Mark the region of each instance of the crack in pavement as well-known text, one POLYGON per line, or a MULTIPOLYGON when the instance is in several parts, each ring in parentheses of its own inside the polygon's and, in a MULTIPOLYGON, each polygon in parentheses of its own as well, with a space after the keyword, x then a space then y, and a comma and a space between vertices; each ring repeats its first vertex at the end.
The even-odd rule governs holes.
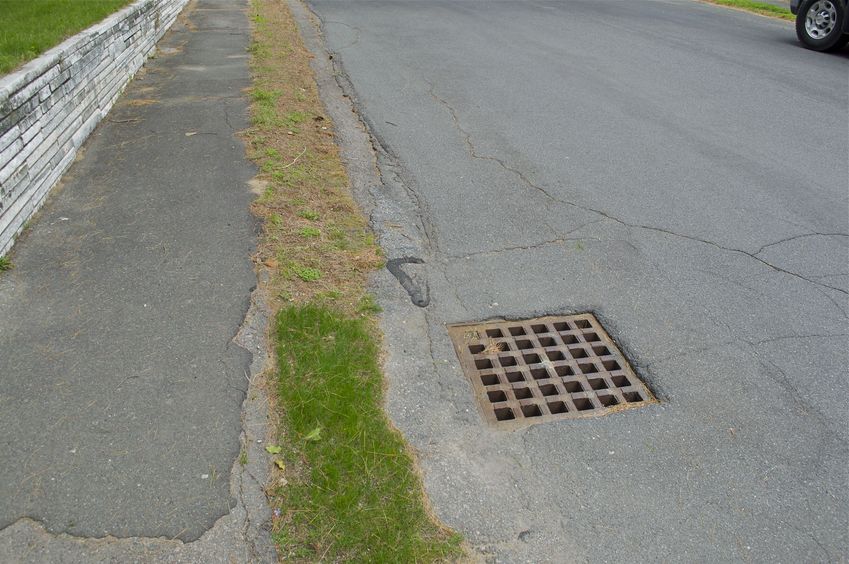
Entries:
MULTIPOLYGON (((528 186, 540 192, 553 201, 558 201, 543 188, 532 182, 521 170, 511 167, 503 160, 495 156, 478 154, 474 145, 471 140, 471 135, 461 126, 456 112, 450 104, 435 93, 435 85, 429 84, 428 94, 441 104, 448 109, 456 128, 462 133, 463 139, 469 153, 473 159, 491 161, 496 163, 506 170, 512 173, 528 186)), ((544 220, 540 218, 541 222, 551 231, 556 235, 558 231, 544 220)))
MULTIPOLYGON (((325 24, 338 24, 357 30, 354 26, 336 21, 324 19, 305 1, 300 5, 311 25, 317 32, 317 38, 321 45, 319 51, 327 55, 328 61, 313 61, 318 66, 329 64, 328 74, 350 106, 357 124, 365 134, 365 140, 371 150, 373 171, 379 185, 369 183, 367 190, 371 208, 368 214, 371 227, 379 234, 383 231, 382 226, 373 222, 374 214, 378 207, 377 201, 393 196, 385 192, 393 186, 398 186, 406 195, 413 208, 412 213, 416 229, 422 233, 424 246, 438 248, 438 242, 434 228, 430 220, 431 213, 427 202, 422 199, 415 187, 415 180, 407 174, 400 161, 364 111, 356 90, 348 75, 339 49, 331 50, 326 39, 325 24), (378 188, 384 188, 384 193, 377 192, 378 188)), ((350 48, 354 42, 341 48, 350 48)))
POLYGON ((323 20, 321 24, 334 24, 343 26, 354 31, 355 33, 355 38, 349 43, 340 47, 333 51, 333 55, 341 51, 352 47, 358 43, 360 39, 362 31, 360 28, 343 22, 330 20, 323 20))
MULTIPOLYGON (((592 213, 629 228, 648 230, 708 245, 727 252, 742 254, 764 265, 773 270, 802 280, 812 285, 837 291, 849 296, 849 291, 837 287, 822 283, 793 271, 785 269, 757 256, 749 251, 726 246, 710 240, 660 227, 649 225, 629 222, 604 211, 553 196, 549 191, 533 182, 521 171, 509 165, 501 159, 495 156, 478 154, 472 141, 470 133, 461 126, 456 110, 444 99, 436 94, 434 85, 430 85, 429 95, 447 109, 455 126, 461 134, 470 155, 474 159, 491 161, 496 163, 505 170, 513 174, 527 186, 542 194, 550 201, 592 213)), ((848 316, 830 296, 824 295, 842 312, 844 317, 848 316)), ((806 235, 819 235, 819 233, 811 233, 806 235)))
POLYGON ((751 355, 766 372, 766 376, 781 388, 789 398, 803 413, 813 415, 815 419, 837 442, 844 446, 849 445, 849 440, 840 434, 839 430, 834 429, 825 414, 814 404, 807 400, 784 370, 775 363, 764 357, 758 349, 760 343, 751 341, 738 334, 727 324, 718 320, 706 312, 707 317, 711 319, 715 324, 725 327, 729 335, 737 339, 737 344, 742 343, 747 345, 751 355))
POLYGON ((792 339, 806 339, 819 338, 824 339, 844 337, 849 337, 849 334, 845 333, 840 333, 836 334, 814 334, 794 335, 790 335, 774 337, 757 341, 750 342, 753 346, 766 344, 777 341, 792 339))
POLYGON ((222 104, 222 113, 226 124, 231 131, 232 132, 236 132, 236 130, 233 126, 230 120, 229 112, 227 107, 226 104, 222 104))
MULTIPOLYGON (((805 238, 814 236, 837 237, 849 237, 849 234, 843 233, 833 233, 811 232, 809 233, 801 234, 789 237, 764 245, 752 254, 754 255, 758 255, 768 248, 774 246, 801 238, 805 238)), ((811 277, 815 279, 819 277, 811 277)))
POLYGON ((580 225, 564 233, 556 238, 530 244, 505 247, 497 249, 485 250, 466 253, 459 255, 443 255, 443 258, 451 260, 458 259, 466 259, 478 256, 496 254, 520 250, 530 250, 551 245, 557 245, 575 241, 601 241, 601 239, 585 237, 569 238, 565 236, 582 229, 590 225, 604 221, 604 219, 598 219, 580 225))

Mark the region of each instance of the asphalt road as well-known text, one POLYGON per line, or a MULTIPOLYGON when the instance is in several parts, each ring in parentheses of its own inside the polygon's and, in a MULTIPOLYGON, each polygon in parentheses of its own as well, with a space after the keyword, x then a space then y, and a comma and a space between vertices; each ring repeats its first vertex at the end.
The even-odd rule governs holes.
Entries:
POLYGON ((427 490, 438 516, 464 534, 476 551, 498 561, 745 561, 768 562, 842 561, 849 550, 847 327, 849 279, 849 174, 847 170, 848 52, 826 55, 800 49, 790 24, 692 1, 351 2, 311 1, 344 86, 376 140, 382 181, 362 197, 390 259, 416 255, 424 264, 405 267, 431 299, 427 308, 417 308, 393 277, 383 272, 375 282, 385 313, 390 416, 420 454, 427 490), (445 329, 445 323, 594 310, 663 403, 595 419, 544 424, 509 433, 490 428, 482 421, 445 329))

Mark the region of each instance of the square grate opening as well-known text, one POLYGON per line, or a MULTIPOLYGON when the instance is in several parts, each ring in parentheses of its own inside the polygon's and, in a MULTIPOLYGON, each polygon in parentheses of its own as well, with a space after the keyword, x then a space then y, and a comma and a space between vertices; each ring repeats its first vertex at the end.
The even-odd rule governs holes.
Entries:
POLYGON ((592 313, 565 316, 554 316, 518 321, 496 321, 473 324, 448 325, 448 330, 464 372, 470 378, 480 406, 487 420, 500 427, 515 427, 557 420, 601 415, 658 402, 645 384, 638 378, 621 352, 592 313))

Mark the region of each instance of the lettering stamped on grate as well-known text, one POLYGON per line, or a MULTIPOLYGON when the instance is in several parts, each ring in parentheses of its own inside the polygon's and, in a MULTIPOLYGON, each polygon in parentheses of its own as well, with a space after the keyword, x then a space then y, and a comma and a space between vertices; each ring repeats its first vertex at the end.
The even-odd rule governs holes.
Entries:
POLYGON ((500 427, 516 427, 556 420, 601 415, 658 402, 647 387, 636 375, 611 338, 591 313, 565 316, 554 316, 518 321, 496 321, 471 324, 457 324, 447 326, 462 368, 471 381, 479 404, 488 421, 500 427))

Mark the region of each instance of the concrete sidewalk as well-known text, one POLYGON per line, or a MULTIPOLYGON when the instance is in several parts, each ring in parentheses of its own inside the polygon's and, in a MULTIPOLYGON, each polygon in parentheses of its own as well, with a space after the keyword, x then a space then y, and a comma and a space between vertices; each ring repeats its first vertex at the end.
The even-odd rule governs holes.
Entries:
MULTIPOLYGON (((233 341, 243 324, 256 280, 250 257, 255 245, 256 224, 248 209, 252 197, 247 183, 255 173, 235 132, 247 126, 247 104, 249 27, 245 1, 201 0, 191 4, 160 45, 158 52, 88 142, 84 156, 78 160, 30 230, 12 250, 13 270, 0 274, 0 476, 0 560, 71 558, 117 558, 123 549, 101 541, 93 554, 77 541, 55 546, 27 517, 41 523, 49 533, 83 537, 158 537, 193 541, 246 500, 237 499, 230 479, 243 434, 242 407, 252 370, 252 353, 233 341)), ((175 541, 159 545, 136 538, 133 544, 147 560, 184 545, 175 541)), ((261 494, 250 502, 262 512, 261 494)), ((231 534, 221 543, 236 542, 231 534)))

